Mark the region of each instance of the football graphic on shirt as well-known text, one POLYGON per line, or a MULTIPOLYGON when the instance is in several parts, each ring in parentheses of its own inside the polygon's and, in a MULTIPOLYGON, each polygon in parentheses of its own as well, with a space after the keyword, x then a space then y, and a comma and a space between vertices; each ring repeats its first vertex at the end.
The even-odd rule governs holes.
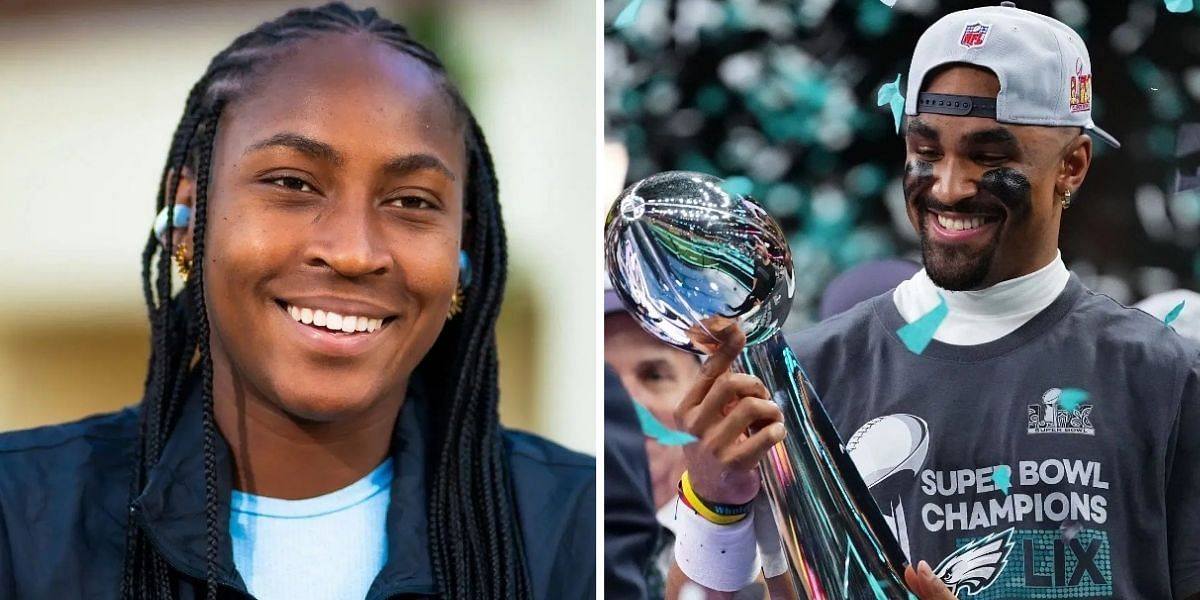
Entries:
POLYGON ((887 523, 895 535, 905 555, 909 556, 909 541, 901 497, 904 491, 911 488, 928 455, 929 437, 927 424, 922 418, 907 414, 893 414, 876 418, 862 425, 851 437, 846 447, 851 459, 876 499, 887 523))

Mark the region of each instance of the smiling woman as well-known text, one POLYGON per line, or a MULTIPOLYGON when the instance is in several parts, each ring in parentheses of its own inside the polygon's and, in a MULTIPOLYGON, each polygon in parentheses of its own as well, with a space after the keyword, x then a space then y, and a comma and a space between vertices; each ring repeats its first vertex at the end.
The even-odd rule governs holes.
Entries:
POLYGON ((141 406, 73 424, 0 435, 0 598, 581 598, 594 596, 594 460, 499 426, 495 326, 506 275, 506 246, 491 155, 472 113, 434 54, 373 10, 355 10, 339 3, 292 11, 241 36, 216 56, 190 92, 163 170, 158 224, 143 251, 143 287, 154 338, 141 406))

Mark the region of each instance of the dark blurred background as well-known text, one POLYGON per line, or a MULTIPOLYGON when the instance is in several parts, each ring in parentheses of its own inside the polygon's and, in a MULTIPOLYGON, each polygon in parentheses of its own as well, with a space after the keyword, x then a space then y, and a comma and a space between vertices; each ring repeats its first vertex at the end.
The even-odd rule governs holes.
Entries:
MULTIPOLYGON (((837 273, 861 262, 891 256, 920 257, 915 236, 907 220, 899 184, 904 150, 888 106, 876 106, 877 90, 903 72, 905 85, 911 52, 923 30, 947 12, 996 3, 946 0, 898 0, 893 8, 877 0, 644 0, 631 9, 629 0, 604 1, 605 126, 607 139, 625 143, 629 154, 628 183, 660 170, 696 170, 728 178, 733 189, 752 193, 780 220, 792 243, 798 282, 790 330, 812 321, 822 288, 837 273)), ((1061 248, 1065 262, 1091 287, 1127 304, 1167 289, 1200 287, 1200 181, 1200 6, 1183 13, 1170 12, 1164 0, 1089 2, 1056 0, 1017 2, 1018 7, 1050 15, 1072 26, 1088 43, 1094 72, 1094 120, 1124 144, 1118 151, 1096 142, 1093 166, 1071 210, 1064 214, 1061 248)))

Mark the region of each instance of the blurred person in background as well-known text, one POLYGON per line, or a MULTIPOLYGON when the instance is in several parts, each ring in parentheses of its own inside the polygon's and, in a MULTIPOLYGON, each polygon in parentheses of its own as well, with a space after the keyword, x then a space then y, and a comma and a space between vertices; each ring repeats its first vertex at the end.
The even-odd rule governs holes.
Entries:
POLYGON ((482 131, 436 55, 373 10, 356 10, 335 2, 315 9, 296 9, 239 37, 212 61, 189 95, 163 170, 155 231, 146 237, 142 274, 153 339, 143 401, 134 408, 73 423, 0 435, 0 531, 0 596, 7 598, 214 598, 308 599, 418 597, 441 598, 594 598, 595 502, 594 460, 531 435, 504 430, 498 423, 497 356, 493 332, 506 275, 506 246, 493 165, 482 131))
MULTIPOLYGON (((1199 598, 1200 594, 1200 511, 1192 500, 1200 489, 1200 348, 1151 317, 1086 288, 1065 266, 1058 249, 1059 231, 1091 165, 1093 135, 1117 148, 1120 144, 1092 122, 1091 65, 1083 40, 1063 22, 1005 4, 951 13, 927 28, 914 49, 904 105, 906 154, 904 194, 909 222, 920 237, 924 269, 886 293, 789 338, 832 420, 848 441, 846 447, 910 561, 905 581, 922 600, 984 594, 1005 598, 1038 598, 1052 590, 1056 598, 1199 598)), ((676 420, 699 440, 684 455, 694 491, 717 516, 742 511, 761 490, 756 466, 770 445, 783 437, 780 416, 760 381, 724 371, 745 341, 733 327, 723 334, 696 385, 687 394, 676 420)), ((699 581, 713 590, 710 599, 756 576, 752 529, 733 540, 732 525, 707 517, 691 521, 691 565, 678 561, 673 582, 699 581)))
POLYGON ((607 597, 634 600, 643 600, 648 597, 648 581, 659 539, 661 527, 657 520, 643 435, 634 405, 612 366, 605 365, 604 376, 605 415, 604 422, 604 550, 605 592, 607 597))
POLYGON ((823 321, 847 310, 864 301, 889 291, 921 270, 921 266, 911 261, 900 259, 887 259, 863 263, 843 272, 830 281, 822 292, 818 312, 818 318, 823 321))
MULTIPOLYGON (((668 429, 680 429, 676 419, 681 403, 699 378, 702 368, 698 356, 669 346, 641 328, 625 310, 613 289, 606 289, 604 297, 604 351, 605 361, 634 402, 638 403, 668 429)), ((647 573, 647 598, 664 599, 672 564, 677 510, 688 510, 679 504, 679 486, 685 467, 685 446, 664 444, 647 435, 644 442, 649 467, 650 483, 656 514, 658 538, 647 573)), ((739 600, 762 599, 767 591, 762 582, 755 581, 748 584, 731 597, 739 600)))
MULTIPOLYGON (((669 429, 676 429, 673 414, 676 406, 699 373, 700 364, 696 356, 663 343, 642 329, 624 309, 613 290, 606 288, 604 296, 604 361, 614 372, 632 400, 640 404, 669 429)), ((650 437, 644 437, 644 445, 649 467, 650 485, 659 533, 648 574, 648 598, 662 598, 665 591, 665 576, 671 563, 671 549, 675 540, 669 526, 678 484, 684 468, 682 446, 664 445, 650 437)))
POLYGON ((1135 304, 1134 308, 1140 309, 1157 318, 1166 321, 1181 335, 1195 341, 1200 342, 1200 294, 1194 291, 1182 289, 1177 289, 1156 294, 1148 297, 1135 304))

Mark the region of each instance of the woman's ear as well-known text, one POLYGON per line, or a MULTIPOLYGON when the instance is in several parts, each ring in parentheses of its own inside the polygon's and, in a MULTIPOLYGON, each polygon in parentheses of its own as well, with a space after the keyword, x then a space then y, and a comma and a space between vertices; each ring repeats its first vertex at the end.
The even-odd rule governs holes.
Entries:
MULTIPOLYGON (((176 182, 175 201, 176 205, 185 206, 192 210, 195 205, 195 181, 190 168, 185 165, 180 171, 176 182)), ((166 246, 168 251, 173 251, 179 244, 184 244, 190 251, 194 227, 194 218, 190 218, 192 213, 190 209, 187 213, 186 226, 181 226, 177 219, 169 245, 165 239, 159 240, 166 246)), ((176 170, 172 167, 163 182, 165 197, 169 197, 172 180, 176 178, 176 170)))

